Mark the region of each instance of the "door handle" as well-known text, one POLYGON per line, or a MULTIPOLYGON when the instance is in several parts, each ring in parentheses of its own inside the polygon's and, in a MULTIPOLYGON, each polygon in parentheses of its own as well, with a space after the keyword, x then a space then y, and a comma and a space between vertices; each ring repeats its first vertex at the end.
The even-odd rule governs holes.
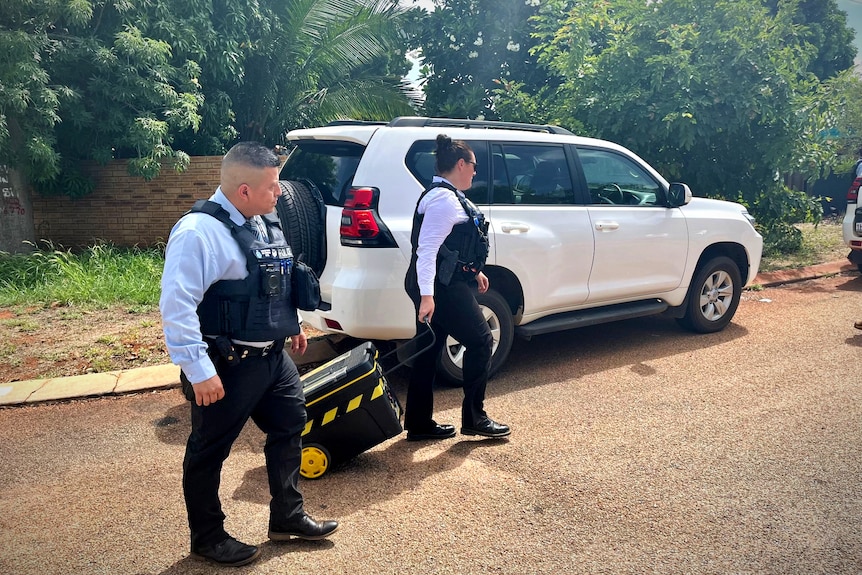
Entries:
POLYGON ((501 231, 505 233, 516 234, 525 233, 530 230, 530 226, 526 224, 515 223, 509 222, 503 222, 500 227, 501 231))
POLYGON ((595 222, 595 229, 599 231, 611 231, 615 230, 619 228, 619 222, 595 222))

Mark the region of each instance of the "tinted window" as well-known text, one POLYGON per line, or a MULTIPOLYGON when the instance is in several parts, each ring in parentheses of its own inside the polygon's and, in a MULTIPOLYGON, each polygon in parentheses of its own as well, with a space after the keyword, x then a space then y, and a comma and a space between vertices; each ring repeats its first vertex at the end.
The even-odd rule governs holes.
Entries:
POLYGON ((319 188, 326 204, 343 206, 345 195, 351 184, 364 149, 361 145, 342 142, 300 142, 289 156, 280 174, 280 180, 310 180, 319 188))
MULTIPOLYGON (((435 173, 436 155, 436 140, 422 140, 414 143, 409 150, 405 159, 405 163, 408 169, 425 189, 429 186, 435 173)), ((486 142, 469 140, 465 142, 470 146, 476 157, 476 172, 471 189, 465 191, 465 195, 473 202, 478 205, 488 205, 488 192, 489 170, 487 147, 486 142)))
POLYGON ((573 185, 564 150, 561 146, 506 144, 493 144, 492 152, 493 202, 497 204, 520 204, 527 205, 570 204, 574 202, 573 185))
POLYGON ((578 153, 593 204, 632 205, 657 205, 660 197, 661 186, 649 173, 630 159, 611 150, 587 149, 580 148, 578 153))

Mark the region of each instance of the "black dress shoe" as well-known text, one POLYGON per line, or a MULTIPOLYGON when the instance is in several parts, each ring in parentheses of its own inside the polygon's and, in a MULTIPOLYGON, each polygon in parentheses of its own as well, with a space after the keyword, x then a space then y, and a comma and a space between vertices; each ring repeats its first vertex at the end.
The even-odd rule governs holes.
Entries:
POLYGON ((506 425, 495 422, 489 418, 485 418, 477 424, 471 427, 461 427, 461 435, 476 435, 494 438, 504 437, 509 435, 511 432, 510 428, 506 425))
POLYGON ((257 546, 248 545, 238 541, 232 537, 228 537, 222 541, 212 546, 204 546, 192 551, 191 555, 198 559, 224 566, 241 566, 252 562, 260 555, 260 551, 257 546))
POLYGON ((294 537, 306 540, 320 540, 326 538, 337 530, 339 526, 338 522, 330 520, 319 522, 307 515, 303 515, 299 518, 281 525, 271 522, 269 528, 268 537, 274 541, 287 541, 294 537))
POLYGON ((436 440, 448 438, 455 436, 455 428, 453 425, 445 424, 435 424, 431 428, 418 432, 408 430, 406 439, 409 441, 432 440, 436 440))

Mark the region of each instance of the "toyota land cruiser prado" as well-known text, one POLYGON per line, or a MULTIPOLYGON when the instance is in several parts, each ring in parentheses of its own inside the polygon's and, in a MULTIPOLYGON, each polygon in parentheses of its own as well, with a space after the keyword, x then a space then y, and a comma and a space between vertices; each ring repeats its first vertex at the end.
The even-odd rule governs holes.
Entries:
MULTIPOLYGON (((478 121, 404 117, 385 123, 342 121, 318 128, 290 131, 287 136, 293 147, 281 174, 283 194, 277 207, 295 251, 318 272, 325 310, 302 313, 307 322, 321 331, 374 340, 407 340, 416 332, 414 308, 403 288, 403 280, 411 254, 410 236, 413 212, 419 196, 434 175, 434 141, 439 132, 467 142, 475 152, 477 174, 467 195, 488 216, 491 250, 485 271, 492 289, 478 296, 494 335, 493 374, 507 358, 515 334, 523 337, 667 311, 694 332, 718 332, 732 320, 743 287, 757 276, 763 243, 743 205, 693 196, 687 185, 668 182, 636 154, 614 143, 576 136, 560 127, 478 121)), ((454 382, 460 378, 461 346, 452 339, 439 360, 442 373, 454 382)))

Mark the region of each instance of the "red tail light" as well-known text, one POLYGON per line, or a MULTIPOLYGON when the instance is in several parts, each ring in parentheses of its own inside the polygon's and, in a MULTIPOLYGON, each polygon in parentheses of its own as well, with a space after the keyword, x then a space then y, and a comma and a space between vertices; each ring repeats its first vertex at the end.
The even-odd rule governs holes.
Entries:
POLYGON ((860 185, 862 185, 862 177, 855 178, 848 191, 847 196, 847 203, 857 203, 860 185))
POLYGON ((379 196, 379 189, 367 187, 357 188, 351 188, 348 192, 342 212, 340 230, 341 244, 346 246, 363 247, 397 247, 394 239, 388 229, 377 214, 377 207, 379 196))

